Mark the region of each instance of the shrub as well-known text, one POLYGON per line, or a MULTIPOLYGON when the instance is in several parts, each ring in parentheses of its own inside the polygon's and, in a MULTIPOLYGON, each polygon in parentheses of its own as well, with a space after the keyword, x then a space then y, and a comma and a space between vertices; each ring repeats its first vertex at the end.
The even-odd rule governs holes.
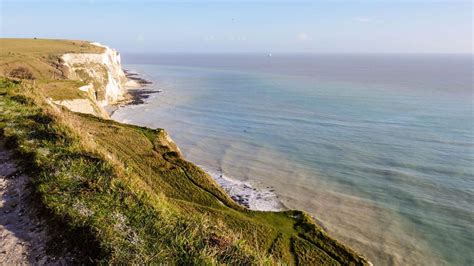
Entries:
POLYGON ((10 72, 9 76, 14 78, 31 80, 35 79, 34 75, 33 74, 28 68, 23 67, 19 67, 14 69, 10 72))

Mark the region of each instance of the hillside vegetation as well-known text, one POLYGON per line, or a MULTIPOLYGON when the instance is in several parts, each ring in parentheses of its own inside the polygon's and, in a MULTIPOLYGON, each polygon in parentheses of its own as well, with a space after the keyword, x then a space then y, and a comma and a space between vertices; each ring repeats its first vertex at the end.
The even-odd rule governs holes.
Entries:
POLYGON ((14 69, 21 66, 26 67, 31 71, 36 79, 58 79, 62 77, 59 58, 62 54, 69 53, 101 53, 105 49, 85 41, 61 40, 35 39, 14 39, 0 38, 0 74, 5 77, 14 69))
POLYGON ((67 100, 87 97, 86 93, 76 89, 86 84, 85 82, 69 80, 66 79, 66 74, 61 61, 61 55, 67 53, 102 53, 104 49, 101 47, 93 45, 89 42, 84 41, 62 40, 32 39, 0 39, 0 76, 12 76, 12 72, 19 69, 27 69, 31 74, 31 79, 35 81, 36 88, 45 91, 45 95, 55 100, 67 100))
MULTIPOLYGON (((85 250, 84 262, 129 263, 151 263, 166 262, 192 264, 274 264, 325 265, 364 265, 368 262, 353 251, 331 238, 304 213, 299 211, 271 212, 251 211, 235 203, 216 183, 209 175, 185 159, 163 129, 153 129, 123 124, 89 115, 70 112, 66 109, 50 103, 47 99, 51 94, 61 94, 67 84, 75 81, 50 80, 50 82, 61 82, 64 86, 42 84, 50 89, 39 88, 40 84, 8 79, 6 74, 0 80, 0 134, 23 159, 24 166, 33 179, 33 185, 39 201, 54 223, 60 224, 75 246, 85 250)), ((14 61, 17 66, 36 67, 34 74, 43 78, 42 82, 49 83, 43 74, 57 66, 51 66, 48 55, 74 51, 81 52, 83 42, 59 41, 47 41, 54 43, 51 50, 39 45, 37 51, 28 45, 0 47, 2 55, 12 49, 23 56, 9 58, 9 65, 14 61)), ((5 67, 4 57, 0 61, 0 73, 8 72, 5 67)), ((39 40, 27 40, 29 44, 39 40)), ((19 45, 24 40, 15 40, 19 45)))

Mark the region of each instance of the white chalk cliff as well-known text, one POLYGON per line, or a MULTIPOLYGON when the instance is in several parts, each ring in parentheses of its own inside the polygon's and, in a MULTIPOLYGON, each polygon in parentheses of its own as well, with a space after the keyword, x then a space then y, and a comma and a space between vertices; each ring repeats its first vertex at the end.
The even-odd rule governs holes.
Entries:
POLYGON ((115 103, 123 98, 126 91, 126 87, 133 86, 137 86, 136 82, 128 80, 122 68, 120 54, 115 50, 98 43, 91 43, 104 48, 104 53, 70 53, 62 55, 62 63, 65 69, 65 76, 69 79, 82 81, 88 84, 77 89, 88 92, 89 97, 92 102, 88 105, 96 105, 100 110, 98 111, 92 107, 84 108, 76 108, 74 107, 84 105, 84 99, 62 101, 56 103, 65 106, 73 111, 88 113, 103 116, 104 112, 102 107, 115 103), (78 100, 83 104, 76 103, 78 100))

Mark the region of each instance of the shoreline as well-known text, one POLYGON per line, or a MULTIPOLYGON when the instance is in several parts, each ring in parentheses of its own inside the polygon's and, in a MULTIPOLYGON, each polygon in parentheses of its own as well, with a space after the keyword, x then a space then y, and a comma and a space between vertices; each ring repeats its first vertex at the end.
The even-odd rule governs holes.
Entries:
POLYGON ((110 118, 114 112, 118 110, 119 108, 131 105, 136 105, 145 104, 145 100, 149 98, 153 94, 162 92, 161 90, 157 90, 147 89, 149 85, 153 84, 153 82, 141 77, 139 73, 131 70, 124 70, 123 71, 128 80, 133 84, 125 87, 126 91, 123 99, 111 105, 108 105, 104 107, 110 118))
MULTIPOLYGON (((7 127, 2 131, 14 150, 24 155, 26 164, 30 158, 36 158, 31 170, 44 176, 33 184, 42 209, 52 215, 57 230, 65 231, 70 238, 82 240, 71 244, 80 252, 76 259, 92 262, 108 261, 120 263, 134 261, 138 263, 146 258, 149 263, 171 262, 194 261, 210 261, 239 264, 292 263, 311 264, 314 259, 344 264, 367 264, 366 258, 330 237, 321 235, 321 231, 302 210, 280 212, 254 211, 247 209, 276 210, 281 208, 271 188, 259 190, 248 183, 238 182, 226 177, 220 163, 203 163, 219 169, 209 176, 200 168, 184 158, 166 131, 159 128, 159 123, 167 127, 173 125, 173 111, 159 110, 170 115, 171 120, 161 120, 159 113, 147 114, 147 110, 168 100, 168 96, 146 99, 138 94, 139 101, 132 101, 131 92, 143 91, 146 84, 139 88, 137 75, 131 73, 135 80, 128 79, 122 69, 118 52, 105 46, 106 52, 97 54, 85 53, 90 50, 72 47, 76 42, 61 40, 54 43, 52 52, 28 43, 38 41, 13 40, 10 46, 19 49, 19 63, 29 65, 29 58, 23 61, 23 46, 33 47, 34 58, 46 74, 58 69, 45 63, 49 57, 43 55, 56 51, 56 45, 71 52, 63 67, 72 66, 68 76, 57 87, 46 78, 39 81, 55 88, 35 86, 39 93, 33 93, 21 83, 5 79, 0 80, 3 107, 7 108, 1 117, 7 127), (153 121, 156 125, 148 127, 114 122, 103 108, 121 100, 122 104, 111 108, 117 109, 121 106, 146 103, 146 105, 124 109, 113 115, 116 120, 129 116, 136 121, 143 114, 143 125, 153 121), (84 115, 52 100, 66 92, 75 101, 93 107, 84 115), (79 87, 80 91, 87 91, 88 95, 79 95, 75 85, 78 77, 94 82, 88 87, 79 87), (233 199, 216 182, 227 185, 233 199), (73 230, 78 224, 85 230, 73 230), (42 134, 24 134, 24 132, 38 132, 42 134), (44 141, 45 136, 52 141, 44 141), (107 236, 100 232, 110 232, 107 236)), ((157 84, 144 89, 156 93, 163 85, 173 99, 174 85, 169 88, 153 70, 157 84)), ((260 173, 249 176, 253 184, 263 186, 258 180, 260 173)), ((237 174, 235 176, 247 181, 246 175, 237 174)), ((190 136, 188 129, 183 129, 183 133, 190 136)), ((224 155, 216 150, 216 156, 224 155)), ((279 184, 269 180, 267 184, 279 184)), ((194 116, 187 116, 196 122, 194 116)))
POLYGON ((278 196, 275 192, 274 188, 270 186, 263 188, 255 185, 249 182, 240 181, 225 175, 222 170, 211 169, 210 167, 199 165, 198 166, 211 176, 228 195, 238 204, 246 207, 251 210, 262 211, 268 211, 275 212, 289 210, 278 198, 278 196))
MULTIPOLYGON (((269 186, 264 187, 255 185, 250 182, 246 182, 235 179, 228 176, 223 173, 222 169, 213 169, 212 167, 197 165, 214 179, 217 183, 236 203, 245 207, 251 210, 262 211, 268 211, 275 212, 289 210, 278 197, 273 187, 269 186)), ((162 90, 147 89, 147 87, 153 84, 153 82, 141 77, 140 74, 134 71, 124 69, 124 73, 129 80, 135 82, 137 86, 130 86, 125 89, 127 89, 125 99, 114 104, 104 107, 113 121, 112 115, 120 108, 128 106, 139 105, 146 104, 146 100, 153 94, 162 92, 162 90)))
MULTIPOLYGON (((196 165, 208 174, 224 191, 234 202, 250 210, 254 211, 279 212, 292 210, 283 203, 273 187, 268 185, 256 184, 251 181, 242 181, 231 177, 225 174, 222 169, 201 165, 196 165)), ((113 105, 114 110, 110 113, 110 119, 121 122, 112 118, 113 113, 120 108, 137 105, 147 104, 147 100, 153 93, 161 93, 161 90, 146 89, 154 82, 146 80, 146 83, 142 83, 140 87, 128 87, 126 94, 135 99, 129 99, 113 105)), ((321 228, 324 232, 328 232, 327 226, 312 213, 307 213, 313 222, 321 228)), ((124 70, 128 79, 130 74, 136 80, 145 80, 139 73, 128 70, 124 70)), ((368 260, 369 265, 373 265, 372 262, 368 260)), ((132 121, 124 122, 129 123, 132 121)))
MULTIPOLYGON (((276 212, 292 210, 280 200, 278 195, 275 191, 274 187, 270 186, 259 186, 249 181, 241 181, 224 174, 222 170, 213 169, 209 167, 201 165, 197 165, 203 170, 210 175, 227 194, 237 203, 251 210, 276 212)), ((327 228, 322 221, 318 219, 315 215, 308 213, 312 220, 325 231, 328 232, 327 228)))

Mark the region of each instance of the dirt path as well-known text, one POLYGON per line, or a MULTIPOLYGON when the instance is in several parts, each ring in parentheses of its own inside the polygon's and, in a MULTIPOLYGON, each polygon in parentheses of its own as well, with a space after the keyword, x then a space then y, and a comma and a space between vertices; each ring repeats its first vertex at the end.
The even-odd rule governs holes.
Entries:
POLYGON ((13 158, 11 152, 4 147, 4 141, 0 138, 0 265, 37 264, 62 264, 68 262, 62 258, 56 258, 46 254, 47 243, 50 239, 45 229, 46 225, 45 221, 38 217, 37 213, 32 205, 30 182, 29 177, 18 171, 18 167, 13 158))

